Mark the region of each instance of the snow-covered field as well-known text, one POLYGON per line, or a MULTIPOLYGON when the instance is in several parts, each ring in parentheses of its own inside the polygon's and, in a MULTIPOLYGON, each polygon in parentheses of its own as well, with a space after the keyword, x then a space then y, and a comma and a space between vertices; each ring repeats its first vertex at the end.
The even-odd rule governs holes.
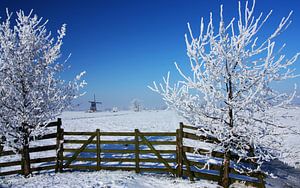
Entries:
MULTIPOLYGON (((151 187, 219 187, 215 184, 207 181, 200 181, 195 183, 191 183, 187 180, 175 178, 165 175, 140 175, 133 172, 111 171, 102 171, 98 172, 75 172, 71 173, 67 172, 62 174, 47 173, 36 175, 32 178, 26 179, 20 176, 11 176, 0 179, 0 187, 140 187, 142 188, 151 187)), ((136 127, 141 131, 170 131, 175 132, 179 126, 179 122, 183 120, 172 111, 146 111, 140 112, 122 111, 117 113, 107 112, 90 113, 80 112, 66 112, 62 114, 63 128, 67 131, 94 131, 99 128, 102 131, 133 131, 136 127)), ((279 161, 268 164, 267 168, 279 178, 273 180, 268 177, 268 187, 282 187, 286 186, 293 187, 300 187, 300 139, 299 135, 286 135, 281 149, 284 151, 289 151, 290 155, 283 155, 279 161), (296 169, 292 167, 293 165, 296 169)), ((275 110, 276 117, 280 123, 296 126, 300 129, 300 108, 292 108, 288 110, 275 110)))

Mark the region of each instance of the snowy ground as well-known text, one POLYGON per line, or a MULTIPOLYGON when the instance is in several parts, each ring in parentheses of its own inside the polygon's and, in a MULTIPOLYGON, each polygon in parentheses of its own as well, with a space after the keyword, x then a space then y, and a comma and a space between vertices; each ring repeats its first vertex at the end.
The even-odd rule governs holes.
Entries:
POLYGON ((164 187, 169 188, 171 187, 176 188, 190 187, 188 188, 202 188, 206 187, 209 188, 213 188, 218 187, 215 183, 211 182, 205 182, 203 181, 194 183, 190 183, 190 181, 177 178, 173 178, 169 176, 163 175, 145 175, 137 174, 133 172, 111 171, 101 171, 97 172, 77 172, 58 174, 44 174, 33 177, 29 179, 25 179, 20 177, 7 179, 2 184, 3 188, 7 187, 24 188, 22 187, 31 188, 49 187, 54 188, 82 188, 80 187, 89 188, 94 188, 98 187, 105 188, 162 188, 164 187))
MULTIPOLYGON (((107 171, 102 171, 98 172, 81 172, 57 174, 51 173, 46 173, 34 176, 33 178, 25 179, 20 176, 11 176, 0 179, 0 187, 142 187, 202 187, 217 187, 217 184, 206 181, 202 181, 192 184, 187 180, 178 179, 167 176, 155 175, 138 175, 133 172, 107 171)), ((66 112, 62 114, 63 128, 67 131, 94 131, 98 128, 102 131, 133 131, 136 127, 141 131, 175 131, 179 126, 179 122, 183 120, 171 111, 151 111, 137 112, 123 111, 118 113, 104 112, 95 113, 75 112, 66 112)), ((300 140, 299 135, 286 135, 282 148, 283 151, 291 151, 291 154, 282 156, 280 161, 275 161, 266 165, 266 168, 279 177, 276 179, 267 178, 267 187, 300 187, 300 140)), ((294 108, 287 110, 278 110, 274 111, 279 122, 296 126, 300 129, 300 108, 294 108)), ((42 155, 49 155, 44 152, 42 155)))

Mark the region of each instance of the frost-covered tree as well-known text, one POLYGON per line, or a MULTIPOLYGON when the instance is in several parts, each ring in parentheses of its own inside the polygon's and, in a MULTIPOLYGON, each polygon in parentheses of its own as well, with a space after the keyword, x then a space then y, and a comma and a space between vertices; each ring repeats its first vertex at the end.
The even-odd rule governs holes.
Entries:
POLYGON ((142 102, 138 99, 133 99, 130 104, 130 109, 135 112, 139 112, 142 111, 143 105, 142 107, 142 102))
POLYGON ((155 83, 150 89, 161 94, 168 106, 174 108, 191 123, 199 128, 198 134, 215 137, 220 140, 216 147, 225 152, 222 185, 227 187, 229 183, 228 178, 229 172, 230 154, 235 153, 241 158, 254 159, 260 164, 257 171, 263 162, 278 156, 278 147, 280 143, 280 136, 276 133, 277 127, 271 114, 266 113, 270 108, 283 106, 290 103, 295 96, 296 88, 290 93, 282 93, 271 87, 272 83, 295 77, 294 70, 289 68, 298 59, 299 53, 288 59, 282 50, 285 46, 275 47, 275 39, 289 26, 291 13, 287 16, 281 19, 277 28, 264 39, 258 38, 259 33, 270 16, 272 11, 265 15, 261 14, 254 16, 255 0, 250 7, 247 1, 243 12, 239 1, 238 19, 233 18, 229 23, 224 23, 222 4, 220 8, 220 19, 217 28, 211 12, 206 28, 202 17, 200 25, 200 35, 195 38, 188 23, 189 36, 185 36, 191 74, 187 74, 175 63, 176 67, 183 79, 173 86, 169 81, 169 72, 163 83, 159 85, 155 83))
POLYGON ((50 32, 46 31, 46 25, 47 21, 43 21, 31 12, 26 16, 22 10, 17 12, 16 23, 12 22, 12 13, 7 12, 7 18, 0 26, 0 131, 1 145, 12 148, 17 152, 22 152, 23 167, 25 177, 30 173, 29 143, 33 137, 45 134, 46 130, 45 125, 54 118, 71 105, 71 101, 79 95, 79 89, 85 85, 85 81, 80 81, 84 72, 77 76, 73 81, 67 82, 60 78, 64 69, 65 62, 59 63, 58 61, 61 54, 60 50, 62 45, 66 30, 65 24, 58 31, 57 38, 52 37, 50 32))

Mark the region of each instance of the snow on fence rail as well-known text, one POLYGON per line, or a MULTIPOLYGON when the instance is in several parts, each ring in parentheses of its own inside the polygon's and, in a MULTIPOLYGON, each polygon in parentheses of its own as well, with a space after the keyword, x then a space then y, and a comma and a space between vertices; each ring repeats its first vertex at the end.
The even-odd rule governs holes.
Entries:
MULTIPOLYGON (((42 163, 42 166, 32 168, 32 171, 37 171, 55 169, 55 172, 62 172, 66 170, 117 170, 134 171, 138 173, 143 172, 169 173, 178 177, 189 177, 193 182, 196 178, 218 181, 222 178, 222 161, 224 153, 217 151, 212 151, 205 149, 195 149, 195 147, 189 146, 183 140, 201 141, 208 143, 214 143, 219 141, 215 138, 200 136, 194 133, 197 128, 180 123, 180 128, 173 132, 142 132, 137 129, 132 132, 103 132, 98 129, 94 132, 66 132, 61 127, 61 120, 48 124, 57 127, 57 132, 46 135, 37 139, 47 139, 56 138, 56 144, 31 148, 29 153, 52 150, 56 150, 55 156, 41 158, 31 159, 30 163, 42 163), (208 159, 213 159, 218 162, 210 164, 209 170, 206 167, 208 159)), ((230 173, 231 183, 238 181, 242 181, 249 185, 257 187, 265 187, 264 174, 260 173, 242 174, 231 168, 230 173)), ((21 165, 21 161, 0 162, 0 168, 21 165)), ((19 169, 2 172, 0 169, 0 176, 15 174, 22 174, 22 170, 19 169)), ((14 155, 14 151, 3 151, 0 156, 14 155)), ((237 155, 232 154, 231 164, 236 163, 238 159, 237 155)), ((241 161, 255 167, 255 162, 248 160, 241 161)))

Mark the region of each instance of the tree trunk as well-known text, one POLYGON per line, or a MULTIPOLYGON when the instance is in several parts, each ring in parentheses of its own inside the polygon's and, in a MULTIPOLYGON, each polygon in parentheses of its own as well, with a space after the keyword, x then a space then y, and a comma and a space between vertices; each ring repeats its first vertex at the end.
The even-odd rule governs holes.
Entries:
MULTIPOLYGON (((231 158, 230 154, 230 150, 231 144, 229 143, 225 148, 224 159, 221 171, 220 170, 220 175, 221 179, 220 180, 219 185, 223 186, 224 188, 228 188, 230 184, 230 180, 229 176, 230 170, 230 158, 231 158)), ((233 107, 232 109, 231 102, 233 98, 233 91, 232 82, 231 73, 229 70, 229 66, 227 60, 226 63, 226 69, 228 77, 228 81, 226 85, 227 89, 228 97, 228 117, 229 121, 228 124, 231 130, 233 128, 234 120, 233 107)))
POLYGON ((30 156, 29 149, 29 134, 26 128, 26 126, 24 123, 23 128, 24 133, 23 142, 23 147, 21 153, 22 157, 21 161, 22 159, 22 170, 24 177, 29 177, 31 174, 30 156))
POLYGON ((229 152, 225 152, 224 157, 223 165, 222 167, 221 182, 218 183, 224 187, 224 188, 228 188, 230 184, 230 180, 229 176, 230 170, 230 150, 229 152))
POLYGON ((29 177, 30 173, 31 175, 30 161, 29 146, 30 145, 25 145, 23 146, 22 155, 22 169, 24 177, 29 177))

